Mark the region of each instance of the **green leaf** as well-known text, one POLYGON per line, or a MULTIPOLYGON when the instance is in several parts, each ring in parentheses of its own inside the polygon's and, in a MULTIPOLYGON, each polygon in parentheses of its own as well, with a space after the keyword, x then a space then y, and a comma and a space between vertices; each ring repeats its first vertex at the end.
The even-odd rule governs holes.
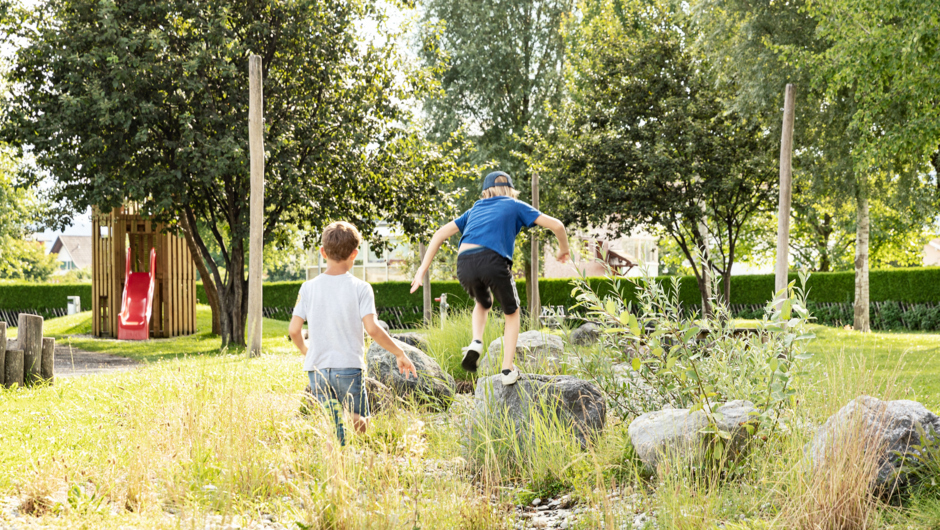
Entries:
POLYGON ((637 357, 634 357, 631 362, 632 367, 634 371, 639 371, 642 364, 641 360, 637 357))
POLYGON ((638 322, 636 317, 632 314, 628 315, 629 326, 632 333, 637 336, 641 336, 642 334, 641 329, 638 322))

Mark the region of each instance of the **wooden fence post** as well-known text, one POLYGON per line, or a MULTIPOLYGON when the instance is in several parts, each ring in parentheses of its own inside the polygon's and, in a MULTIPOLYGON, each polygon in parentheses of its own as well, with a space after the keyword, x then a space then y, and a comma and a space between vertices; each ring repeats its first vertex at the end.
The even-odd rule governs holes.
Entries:
POLYGON ((41 367, 43 323, 44 319, 40 316, 21 313, 18 320, 18 342, 23 352, 23 365, 25 372, 23 380, 28 383, 38 380, 41 376, 41 367))
MULTIPOLYGON (((532 284, 529 290, 531 297, 529 301, 529 315, 534 329, 540 329, 540 319, 541 309, 539 287, 539 257, 540 259, 538 229, 533 227, 531 234, 531 280, 532 284)), ((531 181, 532 205, 536 210, 539 208, 539 178, 537 173, 533 173, 531 181)))
POLYGON ((792 154, 794 119, 795 95, 795 86, 791 84, 786 84, 785 100, 780 153, 780 178, 776 259, 775 274, 775 291, 778 292, 786 287, 788 283, 788 275, 790 214, 792 191, 792 154))
POLYGON ((261 56, 251 55, 249 60, 249 123, 250 173, 250 211, 248 309, 248 357, 261 355, 262 327, 262 284, 263 262, 264 186, 263 106, 262 73, 261 56))
POLYGON ((55 364, 54 360, 55 344, 55 338, 43 338, 42 341, 41 368, 41 375, 42 379, 51 382, 54 380, 54 368, 55 364))
MULTIPOLYGON (((430 277, 430 267, 425 274, 422 281, 423 285, 423 314, 425 326, 430 328, 432 317, 432 297, 430 277)), ((427 246, 423 243, 419 243, 419 249, 420 259, 422 262, 427 251, 427 246)))
POLYGON ((24 353, 21 348, 16 350, 7 350, 5 362, 5 380, 4 385, 9 388, 15 384, 22 388, 24 381, 24 353))

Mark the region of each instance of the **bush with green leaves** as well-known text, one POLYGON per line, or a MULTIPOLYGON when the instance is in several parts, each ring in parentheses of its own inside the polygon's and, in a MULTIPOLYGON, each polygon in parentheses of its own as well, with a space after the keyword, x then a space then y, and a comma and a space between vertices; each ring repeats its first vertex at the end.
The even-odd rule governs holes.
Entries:
POLYGON ((648 278, 608 278, 615 287, 601 297, 583 280, 575 288, 573 294, 592 320, 602 328, 601 340, 595 348, 581 353, 581 368, 586 375, 607 394, 609 407, 625 420, 666 406, 703 410, 709 419, 710 431, 720 438, 727 438, 729 433, 717 431, 716 404, 738 399, 751 401, 759 411, 748 430, 769 434, 778 429, 783 411, 793 405, 798 386, 807 374, 811 356, 806 349, 807 342, 815 336, 806 330, 810 319, 804 288, 808 276, 801 274, 799 287, 793 281, 769 303, 756 327, 745 330, 736 328, 727 307, 717 302, 712 317, 684 311, 676 295, 676 284, 648 278), (635 283, 638 302, 634 305, 617 296, 622 290, 618 284, 627 281, 635 283))

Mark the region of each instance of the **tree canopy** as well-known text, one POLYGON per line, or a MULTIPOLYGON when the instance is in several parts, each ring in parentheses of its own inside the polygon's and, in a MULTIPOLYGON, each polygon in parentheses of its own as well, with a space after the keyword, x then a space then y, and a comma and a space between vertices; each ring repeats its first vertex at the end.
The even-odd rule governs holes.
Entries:
POLYGON ((449 201, 436 189, 431 176, 446 176, 458 167, 410 134, 408 102, 425 93, 429 78, 409 67, 394 44, 397 37, 380 24, 370 40, 358 30, 362 21, 384 16, 373 1, 326 0, 191 3, 183 0, 144 1, 52 0, 40 6, 20 28, 26 44, 18 50, 11 78, 16 88, 4 108, 3 138, 20 147, 32 146, 38 169, 56 179, 55 196, 77 209, 110 208, 132 200, 157 220, 182 228, 207 269, 203 279, 218 289, 223 343, 243 344, 247 301, 246 255, 249 223, 248 96, 248 54, 260 54, 264 70, 266 182, 264 237, 269 242, 288 224, 313 234, 335 218, 351 221, 369 238, 378 219, 397 221, 408 234, 419 234, 449 201), (205 225, 220 250, 222 260, 213 259, 198 225, 205 225))

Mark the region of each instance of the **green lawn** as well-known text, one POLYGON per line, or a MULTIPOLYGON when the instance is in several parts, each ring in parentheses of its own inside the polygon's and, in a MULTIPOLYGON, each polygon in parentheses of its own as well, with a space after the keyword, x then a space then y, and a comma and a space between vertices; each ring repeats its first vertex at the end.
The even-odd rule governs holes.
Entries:
POLYGON ((887 380, 899 365, 895 398, 911 399, 921 402, 930 409, 936 411, 940 410, 940 334, 902 332, 875 332, 863 334, 848 330, 823 326, 813 326, 818 338, 810 343, 809 350, 817 355, 817 360, 824 361, 844 358, 846 362, 858 362, 863 359, 867 368, 873 371, 876 380, 887 380))
MULTIPOLYGON (((55 337, 60 344, 66 343, 83 350, 108 353, 149 361, 193 355, 216 355, 222 353, 235 353, 231 348, 226 352, 220 352, 220 337, 211 334, 211 309, 205 305, 197 305, 197 334, 169 339, 154 339, 146 341, 120 341, 112 339, 97 339, 90 336, 92 328, 92 316, 90 312, 47 320, 44 326, 44 336, 55 337)), ((289 353, 293 348, 287 337, 288 322, 264 319, 262 344, 265 352, 276 353, 289 353)), ((15 327, 7 334, 11 337, 16 337, 15 327)))

